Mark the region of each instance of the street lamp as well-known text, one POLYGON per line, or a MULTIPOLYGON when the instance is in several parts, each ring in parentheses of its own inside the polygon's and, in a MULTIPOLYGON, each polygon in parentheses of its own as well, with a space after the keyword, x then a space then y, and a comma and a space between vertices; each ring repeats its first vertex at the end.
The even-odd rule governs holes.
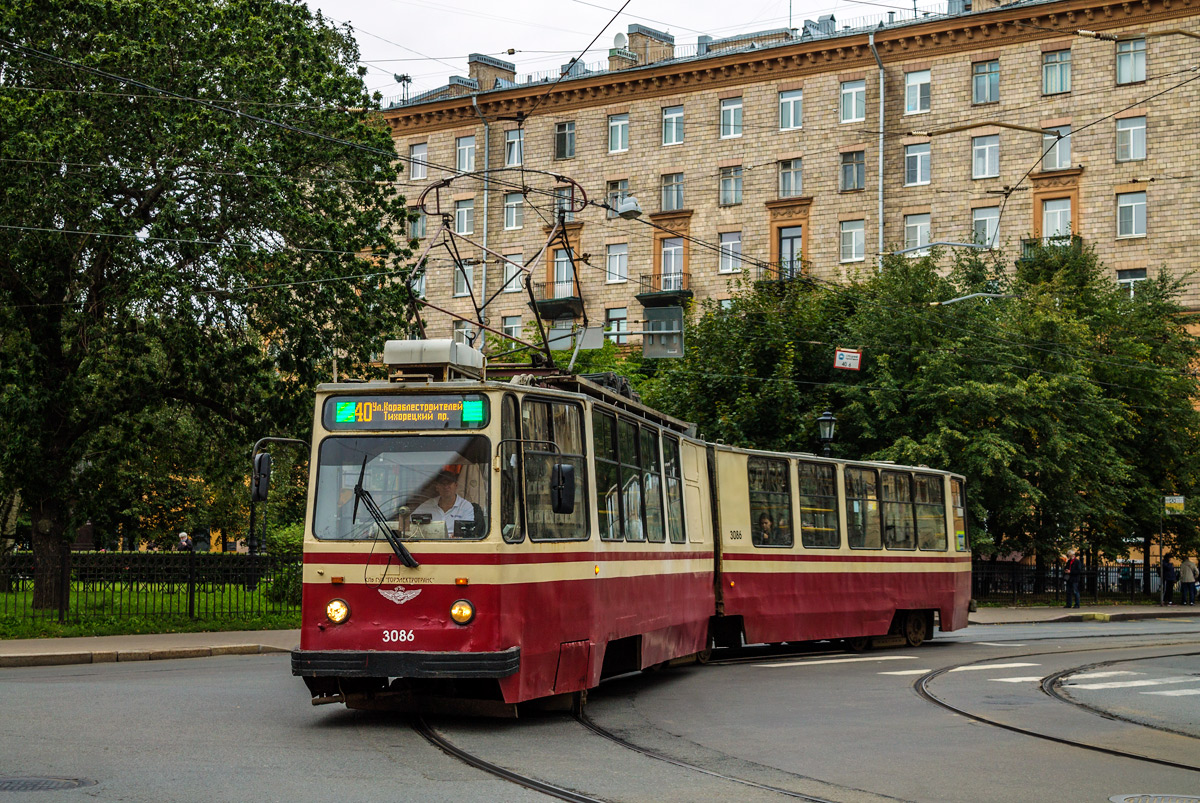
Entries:
POLYGON ((831 456, 831 444, 834 439, 837 419, 835 415, 827 409, 822 415, 817 418, 818 433, 818 437, 822 444, 823 450, 823 454, 826 458, 831 456))

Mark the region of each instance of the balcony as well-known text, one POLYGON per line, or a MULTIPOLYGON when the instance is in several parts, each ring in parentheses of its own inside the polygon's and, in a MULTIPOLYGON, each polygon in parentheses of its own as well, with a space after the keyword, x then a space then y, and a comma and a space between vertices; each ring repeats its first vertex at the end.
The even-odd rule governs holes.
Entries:
POLYGON ((796 259, 773 263, 765 263, 758 268, 757 282, 783 282, 801 278, 803 273, 801 260, 796 259))
POLYGON ((583 301, 577 280, 569 279, 560 281, 533 283, 534 304, 540 317, 545 320, 554 320, 568 314, 575 318, 583 313, 583 301))
POLYGON ((1075 253, 1081 252, 1083 247, 1082 237, 1078 235, 1062 235, 1038 238, 1024 239, 1020 240, 1020 256, 1016 259, 1017 264, 1034 259, 1039 253, 1044 251, 1049 255, 1069 251, 1075 253))
POLYGON ((693 292, 690 288, 690 273, 661 273, 659 274, 642 274, 638 279, 640 290, 635 297, 643 307, 655 307, 678 306, 693 297, 693 292))

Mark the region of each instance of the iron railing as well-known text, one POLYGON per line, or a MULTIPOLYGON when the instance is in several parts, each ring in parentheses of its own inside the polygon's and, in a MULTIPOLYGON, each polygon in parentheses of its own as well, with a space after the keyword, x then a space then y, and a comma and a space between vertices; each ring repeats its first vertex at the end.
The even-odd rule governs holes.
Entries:
POLYGON ((644 274, 639 276, 640 293, 680 293, 690 291, 690 273, 658 273, 656 274, 644 274))
POLYGON ((1021 239, 1020 243, 1021 253, 1020 259, 1025 260, 1031 259, 1044 249, 1052 251, 1059 250, 1063 251, 1070 250, 1076 252, 1082 251, 1082 238, 1078 235, 1057 235, 1038 238, 1021 239))
POLYGON ((758 268, 758 281, 786 281, 799 278, 803 275, 803 264, 799 259, 763 264, 758 268))
POLYGON ((0 555, 0 618, 22 621, 54 619, 64 622, 103 617, 188 618, 210 620, 249 618, 299 612, 302 569, 302 558, 257 554, 124 552, 98 553, 64 552, 53 578, 37 578, 58 591, 49 606, 34 607, 35 567, 31 552, 17 552, 0 555))
MULTIPOLYGON (((1018 605, 1066 604, 1066 578, 1062 565, 1040 567, 1012 562, 976 561, 972 571, 972 597, 978 602, 1018 605)), ((1160 585, 1157 575, 1151 573, 1151 598, 1143 594, 1141 566, 1122 564, 1093 566, 1083 571, 1080 588, 1081 600, 1094 603, 1123 601, 1136 602, 1157 602, 1160 585)))
POLYGON ((578 282, 573 279, 558 281, 533 283, 534 294, 536 301, 542 301, 581 297, 578 282))

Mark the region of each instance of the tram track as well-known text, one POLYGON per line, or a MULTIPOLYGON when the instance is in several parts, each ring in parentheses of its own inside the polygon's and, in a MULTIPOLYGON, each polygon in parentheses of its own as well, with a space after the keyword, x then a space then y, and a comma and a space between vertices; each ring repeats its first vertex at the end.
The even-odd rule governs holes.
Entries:
MULTIPOLYGON (((1134 761, 1200 773, 1200 764, 1177 761, 1082 741, 1001 721, 945 700, 929 689, 930 683, 953 670, 993 662, 995 657, 939 668, 921 676, 914 683, 914 691, 928 702, 976 722, 1042 740, 1134 761)), ((1064 677, 1092 666, 1118 662, 1110 661, 1072 667, 1044 677, 1039 684, 1042 693, 1078 709, 1129 725, 1147 728, 1151 726, 1082 704, 1066 697, 1054 690, 1055 685, 1064 677)), ((1065 651, 1023 653, 1007 656, 1011 659, 1032 658, 1050 655, 1057 657, 1073 653, 1095 652, 1095 650, 1069 650, 1065 651)), ((1179 646, 1182 642, 1140 645, 1135 648, 1150 649, 1179 646)), ((1196 655, 1193 642, 1188 642, 1189 650, 1169 655, 1196 655)), ((1163 730, 1163 732, 1187 738, 1195 738, 1185 734, 1163 730)))

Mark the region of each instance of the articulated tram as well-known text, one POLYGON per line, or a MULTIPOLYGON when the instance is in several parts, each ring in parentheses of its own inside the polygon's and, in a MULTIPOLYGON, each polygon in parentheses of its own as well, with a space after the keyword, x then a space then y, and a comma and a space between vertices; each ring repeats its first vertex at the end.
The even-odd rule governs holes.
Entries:
POLYGON ((317 392, 304 559, 301 644, 292 654, 293 674, 303 677, 316 703, 343 702, 354 708, 420 707, 428 699, 468 701, 500 711, 539 698, 569 699, 613 675, 706 656, 711 647, 840 638, 861 649, 872 637, 891 635, 916 646, 938 627, 945 632, 966 626, 971 577, 962 477, 933 469, 733 448, 697 439, 694 428, 584 377, 490 373, 480 352, 448 340, 388 341, 384 354, 389 381, 322 385, 317 392))

